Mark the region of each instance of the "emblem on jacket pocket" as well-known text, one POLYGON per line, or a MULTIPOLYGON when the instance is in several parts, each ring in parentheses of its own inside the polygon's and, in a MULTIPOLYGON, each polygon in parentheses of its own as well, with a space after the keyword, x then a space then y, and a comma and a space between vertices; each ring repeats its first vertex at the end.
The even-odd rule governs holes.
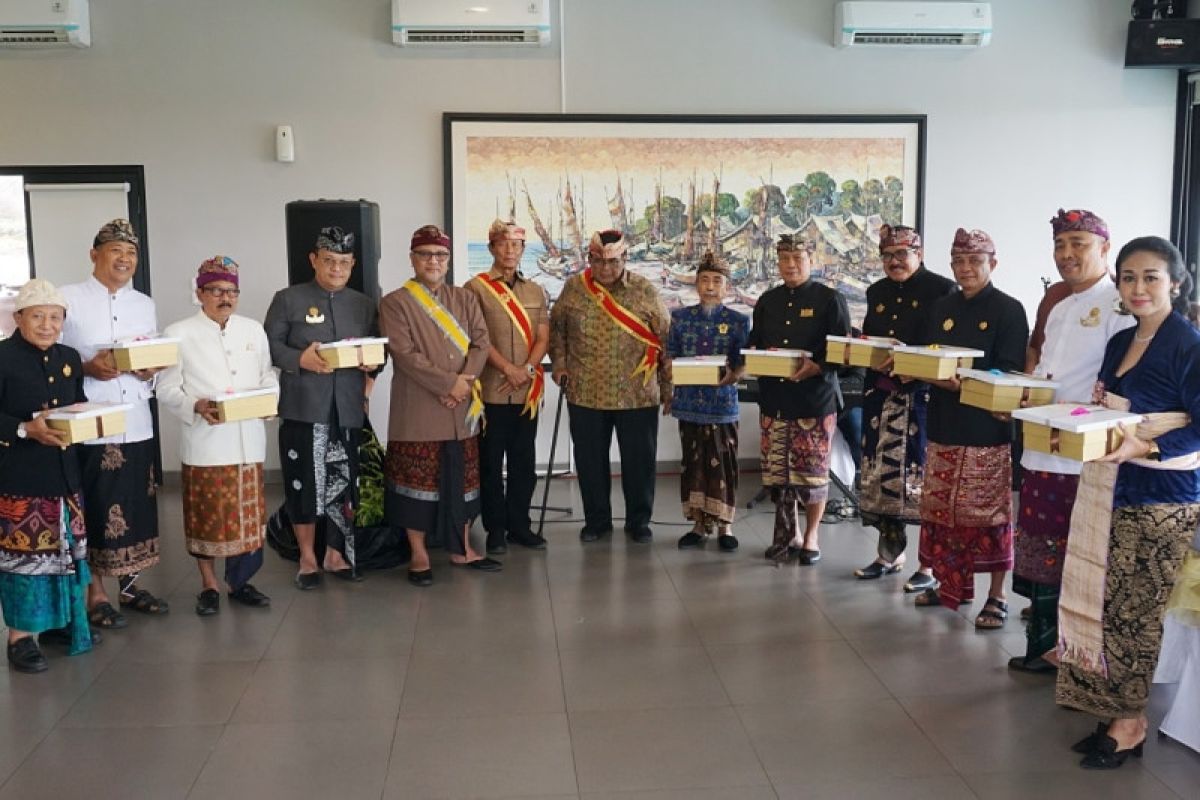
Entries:
POLYGON ((318 324, 324 322, 325 318, 318 308, 314 306, 309 308, 305 320, 308 324, 318 324))

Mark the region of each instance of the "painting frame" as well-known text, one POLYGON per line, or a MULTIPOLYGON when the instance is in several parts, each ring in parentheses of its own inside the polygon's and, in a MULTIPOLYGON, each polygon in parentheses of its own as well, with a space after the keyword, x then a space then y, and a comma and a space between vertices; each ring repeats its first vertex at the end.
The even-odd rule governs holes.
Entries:
MULTIPOLYGON (((553 221, 542 245, 532 223, 538 203, 562 216, 562 191, 546 200, 548 189, 521 188, 524 173, 545 178, 551 170, 565 171, 567 201, 574 187, 584 209, 601 205, 603 224, 580 230, 572 202, 566 217, 576 225, 576 235, 570 237, 559 222, 558 243, 568 243, 573 254, 595 229, 611 228, 618 218, 629 221, 628 233, 640 227, 649 247, 666 199, 678 228, 680 208, 690 209, 685 232, 663 231, 658 245, 688 252, 665 257, 674 273, 663 267, 663 285, 682 286, 699 255, 691 239, 706 222, 710 244, 725 241, 726 232, 754 221, 760 248, 769 231, 786 232, 791 225, 817 232, 820 225, 833 227, 838 213, 846 217, 839 241, 821 243, 838 259, 871 259, 871 229, 877 230, 884 216, 921 230, 924 219, 928 117, 923 114, 681 115, 669 114, 525 114, 448 112, 443 115, 444 225, 454 239, 450 282, 461 282, 485 268, 487 223, 515 209, 517 222, 528 229, 529 247, 543 248, 540 258, 548 261, 555 239, 553 221), (885 176, 902 184, 888 183, 887 211, 865 213, 884 201, 876 191, 855 207, 853 188, 885 182, 885 176), (705 216, 697 206, 697 176, 712 174, 712 191, 699 195, 709 201, 712 213, 705 216), (696 153, 690 189, 677 180, 678 166, 689 153, 696 153), (623 160, 607 168, 594 167, 600 142, 605 154, 617 150, 623 160), (627 211, 621 181, 626 174, 629 186, 640 177, 641 198, 632 196, 627 211), (646 176, 658 169, 653 212, 647 201, 646 176), (805 181, 818 173, 824 176, 807 198, 805 181), (591 172, 606 171, 599 188, 586 182, 591 172), (507 205, 497 187, 501 167, 507 187, 507 205), (762 187, 760 201, 753 198, 755 180, 744 177, 757 174, 762 187), (535 157, 517 155, 525 141, 539 154, 535 157), (678 186, 679 199, 663 190, 667 180, 678 186), (725 192, 724 175, 741 175, 741 184, 732 181, 725 192), (524 193, 529 209, 517 207, 516 195, 524 193), (574 156, 580 168, 569 175, 574 156), (703 161, 719 157, 719 165, 703 161), (488 206, 495 197, 495 215, 488 206)), ((765 264, 759 259, 757 279, 767 280, 765 264)), ((855 295, 864 280, 847 277, 855 295)), ((572 255, 568 269, 581 267, 572 255)))

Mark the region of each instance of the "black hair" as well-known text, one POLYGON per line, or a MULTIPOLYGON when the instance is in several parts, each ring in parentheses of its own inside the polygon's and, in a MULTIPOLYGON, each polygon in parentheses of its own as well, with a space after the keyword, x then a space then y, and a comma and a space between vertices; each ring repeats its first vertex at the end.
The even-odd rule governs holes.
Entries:
POLYGON ((620 241, 623 235, 620 231, 613 229, 600 231, 599 235, 600 241, 605 245, 612 244, 620 241))
POLYGON ((1172 296, 1172 309, 1186 316, 1194 291, 1195 283, 1185 264, 1182 254, 1176 246, 1166 239, 1156 236, 1142 236, 1129 241, 1121 248, 1116 258, 1116 269, 1119 282, 1121 265, 1131 256, 1140 252, 1148 253, 1161 259, 1166 265, 1172 284, 1178 284, 1178 293, 1172 296))

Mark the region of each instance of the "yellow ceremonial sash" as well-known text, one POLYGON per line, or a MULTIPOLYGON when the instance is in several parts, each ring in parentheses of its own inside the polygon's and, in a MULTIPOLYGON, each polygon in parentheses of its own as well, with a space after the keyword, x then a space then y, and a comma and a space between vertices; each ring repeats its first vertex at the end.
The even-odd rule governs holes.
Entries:
MULTIPOLYGON (((534 340, 533 325, 525 309, 509 286, 503 282, 499 281, 484 273, 475 277, 506 312, 516 328, 520 331, 526 343, 527 350, 532 351, 534 340)), ((535 365, 530 387, 521 414, 528 413, 531 419, 536 418, 544 393, 544 368, 540 365, 535 365)))
MULTIPOLYGON (((416 280, 410 279, 403 286, 413 297, 423 310, 465 358, 469 349, 470 339, 467 333, 451 313, 416 280)), ((471 401, 466 420, 469 427, 473 429, 483 416, 483 407, 480 382, 477 377, 473 384, 471 401)))

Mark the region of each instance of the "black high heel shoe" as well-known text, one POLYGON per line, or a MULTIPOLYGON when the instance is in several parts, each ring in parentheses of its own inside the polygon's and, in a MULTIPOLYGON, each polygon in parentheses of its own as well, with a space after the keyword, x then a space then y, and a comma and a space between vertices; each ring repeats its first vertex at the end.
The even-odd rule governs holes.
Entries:
POLYGON ((1107 736, 1107 731, 1110 724, 1106 722, 1098 722, 1095 731, 1072 745, 1071 750, 1082 755, 1086 755, 1092 752, 1103 737, 1107 736))
POLYGON ((1110 770, 1120 768, 1130 755, 1140 759, 1143 754, 1144 739, 1132 747, 1122 750, 1117 750, 1117 741, 1110 736, 1104 735, 1099 740, 1093 750, 1080 761, 1080 766, 1085 769, 1102 770, 1110 770))

